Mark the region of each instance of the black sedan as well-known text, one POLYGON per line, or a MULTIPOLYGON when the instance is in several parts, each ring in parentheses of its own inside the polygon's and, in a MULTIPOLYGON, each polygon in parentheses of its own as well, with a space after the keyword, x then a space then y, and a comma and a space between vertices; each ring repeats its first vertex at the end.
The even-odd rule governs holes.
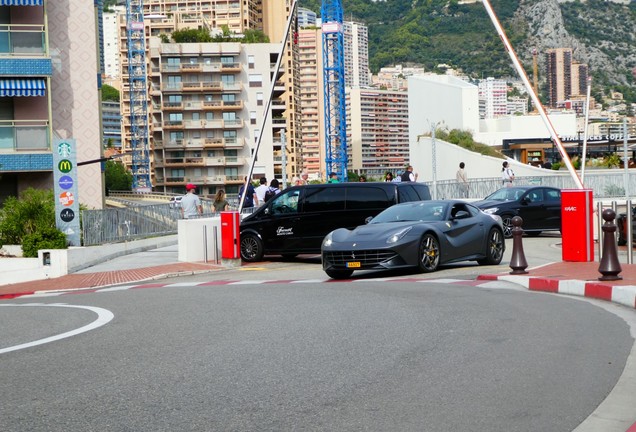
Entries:
POLYGON ((321 250, 323 270, 333 279, 342 279, 350 277, 354 270, 389 269, 408 267, 418 267, 423 272, 436 271, 441 264, 471 260, 483 265, 495 265, 500 263, 505 249, 501 217, 486 214, 465 201, 449 200, 447 201, 418 201, 394 205, 383 211, 364 225, 351 230, 342 228, 329 233, 323 241, 321 250))
POLYGON ((504 229, 504 236, 508 238, 512 237, 512 225, 511 221, 514 216, 520 216, 523 221, 522 227, 525 233, 532 236, 538 236, 542 231, 561 230, 561 191, 557 188, 541 186, 519 186, 503 188, 498 190, 481 201, 472 203, 487 213, 498 215, 502 218, 504 229))

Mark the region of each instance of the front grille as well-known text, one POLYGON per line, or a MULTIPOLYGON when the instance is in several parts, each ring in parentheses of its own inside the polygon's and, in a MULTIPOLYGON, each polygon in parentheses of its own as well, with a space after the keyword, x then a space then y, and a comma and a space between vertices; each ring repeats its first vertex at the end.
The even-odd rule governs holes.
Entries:
POLYGON ((334 266, 341 267, 345 267, 347 262, 360 262, 362 268, 363 267, 374 266, 392 259, 398 255, 394 252, 389 250, 357 250, 353 251, 330 251, 324 253, 324 259, 334 266))

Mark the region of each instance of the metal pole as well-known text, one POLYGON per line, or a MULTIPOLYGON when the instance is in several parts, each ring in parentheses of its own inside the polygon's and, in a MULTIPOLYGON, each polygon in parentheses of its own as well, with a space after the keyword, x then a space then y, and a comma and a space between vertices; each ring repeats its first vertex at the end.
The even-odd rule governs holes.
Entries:
POLYGON ((545 110, 534 91, 528 79, 526 74, 517 57, 488 0, 482 0, 485 7, 515 67, 525 86, 528 93, 531 97, 536 108, 543 120, 550 133, 550 134, 558 149, 564 162, 578 189, 583 189, 583 183, 576 172, 566 151, 554 127, 546 114, 545 110))
POLYGON ((282 179, 283 188, 284 190, 287 186, 287 176, 286 171, 287 159, 286 138, 286 134, 285 129, 281 129, 281 135, 282 169, 282 179))
POLYGON ((632 211, 632 201, 627 199, 626 203, 627 207, 626 212, 626 228, 625 233, 627 240, 627 263, 632 265, 633 261, 633 235, 632 216, 633 218, 632 211))
POLYGON ((204 257, 203 261, 206 263, 208 262, 208 258, 207 241, 207 227, 205 224, 203 227, 203 241, 204 257))
POLYGON ((219 259, 218 246, 218 230, 217 226, 213 226, 213 237, 214 235, 213 243, 214 251, 215 263, 218 264, 220 263, 219 259))
POLYGON ((582 158, 581 169, 581 182, 584 183, 586 160, 587 146, 588 132, 589 110, 590 99, 591 95, 591 77, 587 77, 587 95, 585 111, 584 133, 583 152, 582 158))
POLYGON ((630 200, 629 181, 629 167, 628 144, 628 137, 627 122, 626 118, 623 118, 623 150, 624 156, 623 154, 624 168, 624 189, 626 200, 630 200))
POLYGON ((603 207, 602 202, 599 201, 597 204, 597 213, 598 243, 598 248, 599 262, 602 257, 602 253, 603 233, 602 228, 603 222, 602 217, 603 207))
MULTIPOLYGON (((281 48, 279 52, 270 86, 270 94, 264 109, 261 125, 255 149, 252 154, 252 159, 250 163, 249 171, 244 186, 244 191, 246 191, 252 176, 254 167, 264 131, 266 120, 269 114, 274 91, 285 50, 290 31, 295 15, 297 0, 293 0, 290 10, 283 39, 281 43, 281 48)), ((239 197, 239 203, 238 212, 241 213, 244 202, 244 192, 243 197, 239 197)))
POLYGON ((437 181, 436 158, 436 124, 432 124, 432 167, 433 189, 433 199, 437 200, 437 181))

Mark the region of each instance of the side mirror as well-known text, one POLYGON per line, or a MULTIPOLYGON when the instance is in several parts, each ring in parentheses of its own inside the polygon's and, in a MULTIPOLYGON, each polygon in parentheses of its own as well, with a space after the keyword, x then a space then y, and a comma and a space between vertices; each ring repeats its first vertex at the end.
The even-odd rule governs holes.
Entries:
POLYGON ((471 215, 466 211, 460 210, 455 214, 454 219, 460 219, 467 218, 471 215))
POLYGON ((364 222, 366 223, 364 224, 368 224, 373 218, 374 217, 370 216, 366 218, 365 218, 364 222))

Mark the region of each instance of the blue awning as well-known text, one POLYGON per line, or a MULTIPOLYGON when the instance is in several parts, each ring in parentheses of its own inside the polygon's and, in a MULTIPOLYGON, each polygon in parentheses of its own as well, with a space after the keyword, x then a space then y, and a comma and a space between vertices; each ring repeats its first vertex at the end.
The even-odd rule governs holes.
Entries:
POLYGON ((43 0, 0 0, 0 6, 42 6, 43 4, 43 0))
POLYGON ((0 79, 0 97, 32 96, 45 96, 46 88, 45 79, 0 79))

